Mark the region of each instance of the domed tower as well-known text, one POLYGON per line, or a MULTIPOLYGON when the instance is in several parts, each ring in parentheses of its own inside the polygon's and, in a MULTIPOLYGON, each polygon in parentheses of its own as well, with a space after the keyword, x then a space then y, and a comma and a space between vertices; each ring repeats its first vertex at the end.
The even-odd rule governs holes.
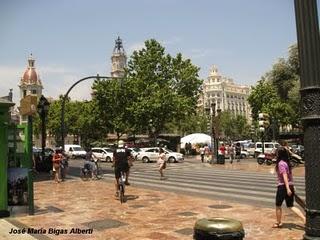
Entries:
POLYGON ((118 37, 115 41, 115 45, 111 59, 112 65, 111 77, 117 78, 118 77, 123 77, 125 73, 124 67, 125 68, 127 63, 127 59, 125 51, 123 47, 122 41, 118 35, 118 37))
MULTIPOLYGON (((43 87, 39 76, 36 71, 35 66, 35 61, 31 53, 28 59, 28 64, 27 68, 22 76, 19 84, 20 92, 20 99, 21 99, 28 95, 32 95, 37 96, 38 100, 41 96, 43 87)), ((21 122, 26 121, 26 117, 25 116, 21 116, 21 122)))
POLYGON ((28 65, 20 81, 19 87, 20 89, 20 97, 21 99, 28 95, 34 95, 40 98, 42 94, 42 91, 43 87, 39 76, 36 71, 35 66, 35 61, 32 55, 31 53, 28 59, 28 65))

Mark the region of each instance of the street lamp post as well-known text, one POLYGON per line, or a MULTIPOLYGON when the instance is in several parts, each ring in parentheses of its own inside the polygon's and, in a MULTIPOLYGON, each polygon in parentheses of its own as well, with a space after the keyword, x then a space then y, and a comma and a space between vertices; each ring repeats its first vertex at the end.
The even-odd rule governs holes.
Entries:
POLYGON ((320 46, 319 23, 317 9, 317 0, 295 0, 295 8, 297 32, 300 66, 301 87, 300 91, 301 97, 301 113, 304 130, 305 160, 305 168, 306 214, 306 222, 304 239, 320 239, 320 187, 319 183, 320 175, 320 163, 319 159, 320 153, 320 145, 319 143, 320 129, 320 46))
POLYGON ((45 156, 46 137, 46 125, 45 123, 49 108, 49 104, 50 105, 46 98, 42 95, 39 100, 37 107, 37 111, 40 117, 41 121, 41 144, 42 150, 41 155, 43 161, 45 156))
POLYGON ((215 121, 215 155, 217 160, 218 158, 218 152, 219 138, 219 134, 220 128, 219 130, 220 118, 221 110, 219 107, 217 110, 217 115, 215 121))
POLYGON ((101 79, 106 79, 110 80, 115 78, 104 76, 99 76, 99 74, 95 75, 97 76, 92 76, 86 77, 81 79, 76 82, 71 86, 63 97, 62 99, 61 110, 61 146, 64 151, 65 140, 64 136, 65 132, 64 133, 65 127, 64 117, 65 111, 65 104, 66 100, 68 97, 68 95, 70 92, 76 85, 85 80, 92 79, 97 79, 98 81, 101 79))
POLYGON ((156 131, 155 127, 153 123, 153 121, 151 118, 149 121, 149 127, 152 134, 155 146, 157 146, 157 142, 156 131))
POLYGON ((211 136, 211 155, 212 153, 211 159, 211 163, 214 164, 214 161, 215 157, 217 161, 216 154, 216 147, 217 149, 216 142, 216 141, 215 123, 214 122, 215 118, 216 104, 214 103, 212 103, 210 107, 210 116, 211 136))

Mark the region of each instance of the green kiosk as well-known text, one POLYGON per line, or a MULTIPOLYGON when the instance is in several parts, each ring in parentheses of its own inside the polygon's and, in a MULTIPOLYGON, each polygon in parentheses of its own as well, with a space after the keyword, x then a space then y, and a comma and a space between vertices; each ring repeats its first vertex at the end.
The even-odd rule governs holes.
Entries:
POLYGON ((28 209, 29 214, 34 214, 33 182, 32 163, 32 115, 34 112, 34 98, 28 96, 21 101, 20 112, 27 115, 28 119, 27 123, 19 125, 17 125, 11 122, 10 111, 9 112, 10 107, 14 106, 14 103, 4 99, 0 99, 0 218, 10 216, 9 208, 12 209, 17 208, 28 209))
POLYGON ((8 170, 8 129, 10 125, 10 110, 9 112, 10 107, 14 106, 14 103, 11 102, 7 100, 3 99, 0 98, 0 217, 8 217, 10 214, 8 210, 8 187, 7 183, 8 175, 7 168, 8 170))

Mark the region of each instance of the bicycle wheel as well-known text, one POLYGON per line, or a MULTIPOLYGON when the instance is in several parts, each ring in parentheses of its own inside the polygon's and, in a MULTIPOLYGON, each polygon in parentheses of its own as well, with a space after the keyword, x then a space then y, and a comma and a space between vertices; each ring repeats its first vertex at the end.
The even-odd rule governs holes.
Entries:
POLYGON ((81 169, 80 172, 80 177, 83 181, 87 181, 89 179, 89 175, 88 172, 83 169, 81 169))
POLYGON ((99 166, 97 168, 96 177, 97 179, 101 179, 103 176, 102 168, 99 166))
POLYGON ((121 204, 124 203, 124 187, 122 183, 119 187, 119 194, 120 196, 119 197, 121 204))

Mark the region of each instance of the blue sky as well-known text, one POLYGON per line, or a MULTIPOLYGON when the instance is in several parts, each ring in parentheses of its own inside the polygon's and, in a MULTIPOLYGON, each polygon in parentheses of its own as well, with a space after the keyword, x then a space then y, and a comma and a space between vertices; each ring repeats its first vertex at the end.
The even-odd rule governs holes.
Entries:
MULTIPOLYGON (((14 100, 19 99, 18 84, 20 79, 27 66, 27 58, 31 52, 36 60, 36 66, 44 86, 44 95, 55 97, 65 92, 76 80, 89 75, 110 75, 110 60, 115 40, 118 35, 123 39, 125 49, 129 57, 133 50, 141 48, 145 40, 154 38, 163 44, 167 52, 174 55, 180 51, 185 58, 190 58, 194 64, 200 67, 200 77, 204 79, 208 76, 209 70, 213 64, 217 65, 222 75, 233 78, 237 84, 254 85, 265 72, 269 70, 279 57, 286 57, 289 46, 296 42, 296 31, 293 0, 173 0, 125 0, 121 1, 99 0, 58 0, 54 1, 46 0, 5 0, 0 2, 0 96, 7 95, 9 88, 14 88, 14 100)), ((75 99, 84 99, 89 97, 91 82, 79 84, 72 92, 71 97, 75 99)))

